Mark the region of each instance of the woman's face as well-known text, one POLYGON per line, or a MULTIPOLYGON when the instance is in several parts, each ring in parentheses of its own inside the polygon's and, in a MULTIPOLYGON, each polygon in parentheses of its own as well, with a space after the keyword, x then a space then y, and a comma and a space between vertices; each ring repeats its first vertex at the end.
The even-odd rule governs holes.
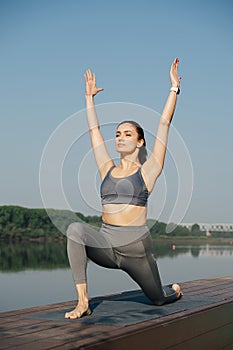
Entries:
POLYGON ((138 134, 135 126, 129 123, 124 123, 120 125, 119 125, 116 131, 116 151, 120 153, 130 154, 132 153, 139 147, 143 144, 143 140, 138 140, 138 134))

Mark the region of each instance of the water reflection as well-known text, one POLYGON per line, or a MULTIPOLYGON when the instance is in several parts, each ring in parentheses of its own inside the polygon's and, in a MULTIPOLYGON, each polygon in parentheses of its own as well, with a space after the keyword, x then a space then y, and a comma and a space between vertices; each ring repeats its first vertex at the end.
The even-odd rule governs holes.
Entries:
MULTIPOLYGON (((15 272, 30 269, 44 269, 46 270, 60 268, 65 268, 69 267, 66 249, 66 240, 50 242, 4 242, 0 242, 0 271, 11 272, 15 272)), ((154 255, 156 259, 167 257, 172 259, 181 256, 191 256, 195 258, 211 256, 222 257, 231 257, 233 254, 233 245, 227 244, 223 244, 219 245, 215 244, 175 243, 155 241, 154 244, 154 255)))
POLYGON ((230 257, 233 255, 233 245, 231 244, 191 244, 193 245, 188 244, 182 245, 184 244, 180 245, 175 245, 174 251, 175 250, 178 256, 179 255, 181 254, 190 255, 195 258, 196 257, 206 257, 210 256, 215 257, 221 256, 230 257))
POLYGON ((5 243, 1 242, 0 247, 0 271, 14 272, 21 271, 27 269, 46 269, 63 268, 69 266, 66 250, 66 243, 63 239, 63 241, 47 242, 9 242, 5 243))

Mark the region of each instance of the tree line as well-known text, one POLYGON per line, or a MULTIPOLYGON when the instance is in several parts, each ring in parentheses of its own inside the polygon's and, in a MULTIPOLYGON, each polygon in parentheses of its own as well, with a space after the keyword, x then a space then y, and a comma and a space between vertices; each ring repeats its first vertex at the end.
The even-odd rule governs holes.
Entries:
MULTIPOLYGON (((62 238, 64 237, 58 228, 54 225, 45 209, 34 209, 11 205, 0 206, 0 239, 4 239, 45 238, 62 238)), ((65 230, 71 222, 69 216, 69 210, 53 210, 53 218, 55 214, 62 222, 65 230)), ((81 213, 77 212, 77 220, 83 221, 90 224, 97 226, 101 226, 101 217, 95 216, 86 216, 81 213)), ((74 218, 72 214, 70 217, 74 218)))
MULTIPOLYGON (((41 208, 37 209, 26 208, 19 206, 8 205, 4 206, 0 206, 0 239, 16 240, 46 238, 52 238, 61 239, 65 237, 52 222, 46 210, 41 208)), ((148 225, 153 238, 164 236, 167 237, 183 236, 181 237, 190 236, 198 237, 205 236, 205 232, 201 231, 198 224, 194 224, 190 231, 188 228, 179 225, 171 230, 167 231, 167 224, 159 221, 148 219, 148 225)), ((53 209, 53 218, 55 214, 62 223, 65 232, 66 229, 71 222, 71 217, 73 220, 73 213, 69 216, 70 211, 64 210, 57 210, 53 209)), ((101 226, 102 221, 100 216, 86 216, 79 212, 76 213, 77 220, 99 227, 101 226)), ((212 233, 212 237, 233 237, 233 232, 223 233, 225 232, 218 233, 212 233)))

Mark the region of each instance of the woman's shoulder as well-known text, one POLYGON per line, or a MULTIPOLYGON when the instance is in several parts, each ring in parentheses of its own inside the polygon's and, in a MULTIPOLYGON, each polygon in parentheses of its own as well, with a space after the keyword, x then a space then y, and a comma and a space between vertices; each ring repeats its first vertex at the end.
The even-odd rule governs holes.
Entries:
POLYGON ((112 164, 110 165, 103 170, 102 169, 101 176, 102 182, 109 176, 113 168, 117 167, 116 166, 115 164, 112 164))

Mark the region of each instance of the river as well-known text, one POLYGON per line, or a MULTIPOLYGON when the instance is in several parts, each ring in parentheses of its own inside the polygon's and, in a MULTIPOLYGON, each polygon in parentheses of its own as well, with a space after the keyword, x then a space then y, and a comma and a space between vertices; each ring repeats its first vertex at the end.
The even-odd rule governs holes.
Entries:
MULTIPOLYGON (((71 272, 68 261, 66 251, 66 243, 62 242, 35 242, 5 243, 1 242, 0 247, 0 311, 14 310, 34 306, 72 300, 76 299, 76 295, 71 272)), ((186 243, 154 242, 154 250, 163 283, 165 284, 220 276, 233 276, 233 244, 186 243)), ((138 289, 137 284, 133 281, 122 271, 105 269, 98 266, 91 262, 88 262, 88 275, 89 295, 90 297, 138 289)))

